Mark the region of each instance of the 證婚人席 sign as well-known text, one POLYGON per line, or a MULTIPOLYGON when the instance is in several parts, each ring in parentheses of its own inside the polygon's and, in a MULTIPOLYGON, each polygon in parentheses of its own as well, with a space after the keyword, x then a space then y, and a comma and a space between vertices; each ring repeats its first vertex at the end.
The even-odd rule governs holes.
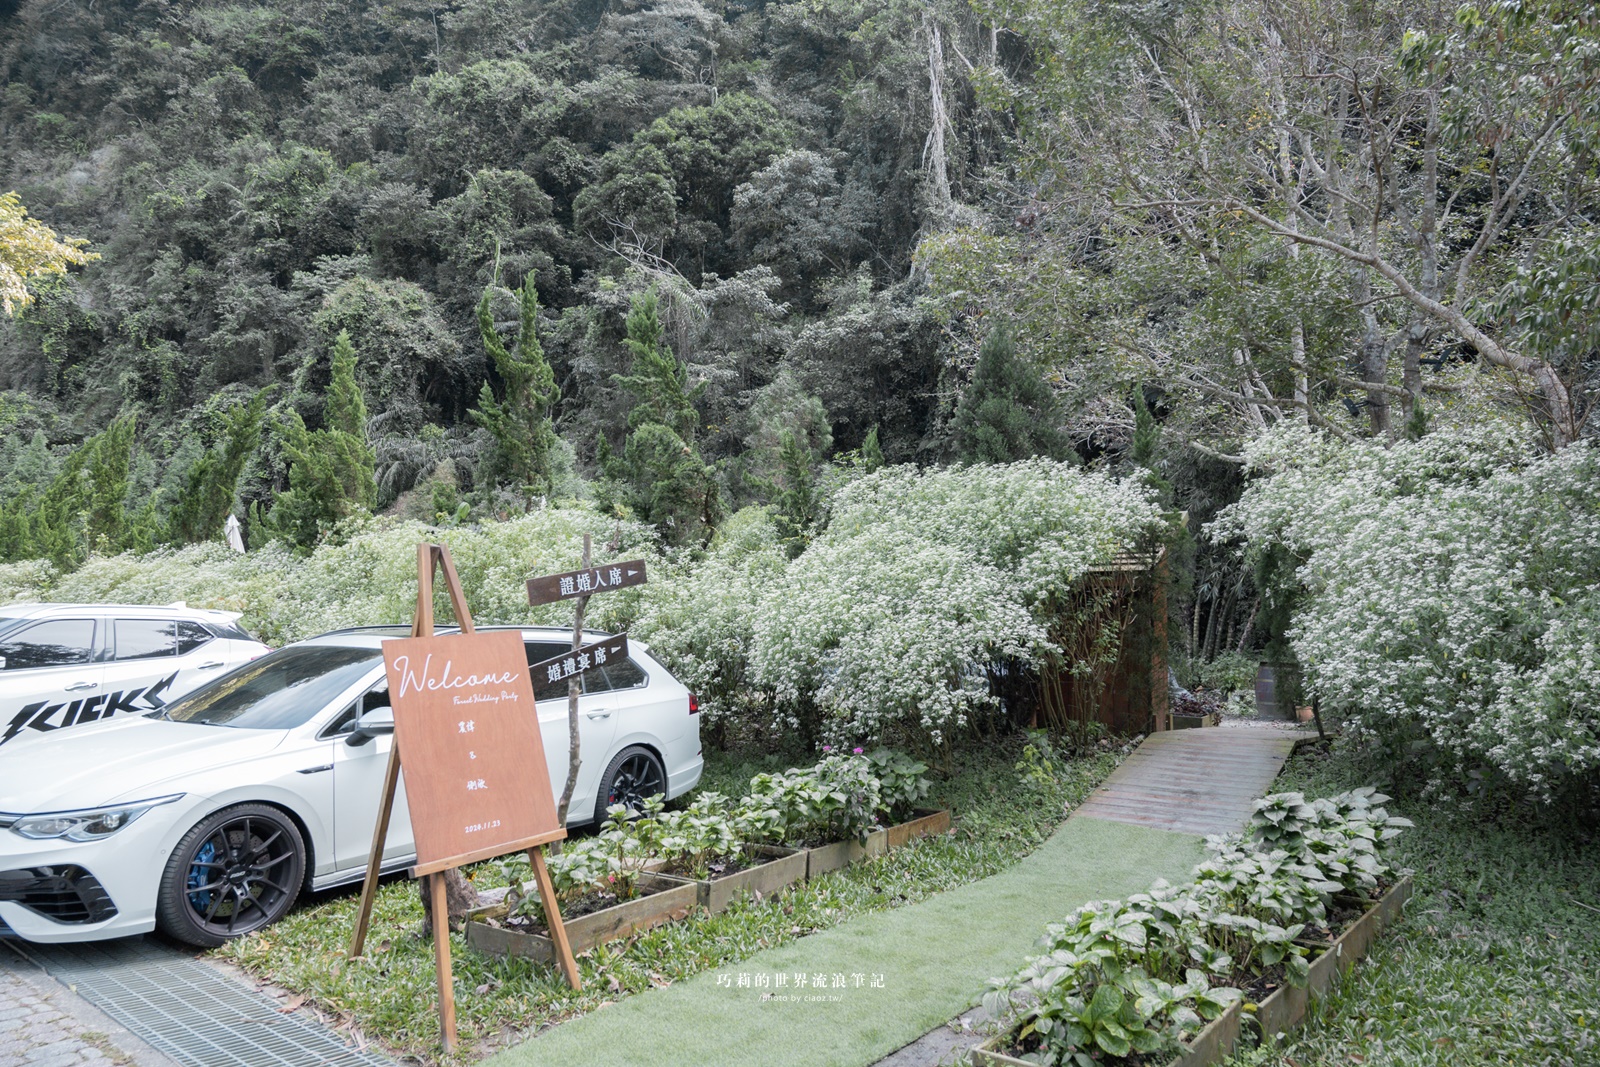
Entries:
POLYGON ((398 745, 404 753, 406 789, 417 854, 417 875, 517 850, 534 838, 560 834, 521 633, 514 630, 390 640, 383 647, 398 745))
POLYGON ((645 560, 634 560, 575 571, 548 575, 528 580, 527 587, 530 605, 536 605, 634 586, 646 584, 645 560))

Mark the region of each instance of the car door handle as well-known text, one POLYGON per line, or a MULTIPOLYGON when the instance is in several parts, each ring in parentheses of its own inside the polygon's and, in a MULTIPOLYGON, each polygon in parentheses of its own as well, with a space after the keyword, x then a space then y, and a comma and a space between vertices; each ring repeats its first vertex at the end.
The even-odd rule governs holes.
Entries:
POLYGON ((200 665, 195 669, 203 670, 214 669, 222 666, 223 665, 222 661, 211 661, 200 665))
POLYGON ((591 719, 602 719, 610 717, 612 713, 610 709, 599 709, 586 712, 587 717, 591 719))
POLYGON ((99 683, 85 680, 71 684, 65 687, 65 691, 73 692, 97 688, 99 683))

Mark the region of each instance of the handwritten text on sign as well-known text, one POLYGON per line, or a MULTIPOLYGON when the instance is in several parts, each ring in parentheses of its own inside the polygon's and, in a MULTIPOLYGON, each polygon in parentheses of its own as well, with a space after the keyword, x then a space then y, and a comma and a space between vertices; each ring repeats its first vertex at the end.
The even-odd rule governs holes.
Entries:
POLYGON ((526 840, 558 828, 553 793, 539 729, 523 640, 519 632, 501 631, 386 641, 383 647, 395 720, 396 741, 403 754, 407 796, 420 866, 526 840))
POLYGON ((646 580, 645 563, 642 559, 613 564, 609 564, 584 570, 549 575, 529 580, 527 584, 529 603, 535 605, 645 584, 646 580))

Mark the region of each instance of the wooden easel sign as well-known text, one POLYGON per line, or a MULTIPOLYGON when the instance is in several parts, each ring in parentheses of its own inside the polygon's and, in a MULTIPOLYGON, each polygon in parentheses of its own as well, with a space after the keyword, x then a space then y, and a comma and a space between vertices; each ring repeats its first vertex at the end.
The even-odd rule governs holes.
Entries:
POLYGON ((574 990, 581 985, 540 846, 567 836, 557 819, 522 636, 516 631, 475 632, 447 547, 422 543, 419 547, 419 595, 412 637, 383 643, 395 731, 351 955, 359 955, 363 946, 402 758, 417 858, 412 877, 429 879, 443 1041, 446 1052, 455 1044, 455 1019, 444 871, 474 862, 524 850, 529 853, 560 966, 574 990), (433 635, 432 581, 435 565, 442 569, 461 633, 441 636, 433 635))

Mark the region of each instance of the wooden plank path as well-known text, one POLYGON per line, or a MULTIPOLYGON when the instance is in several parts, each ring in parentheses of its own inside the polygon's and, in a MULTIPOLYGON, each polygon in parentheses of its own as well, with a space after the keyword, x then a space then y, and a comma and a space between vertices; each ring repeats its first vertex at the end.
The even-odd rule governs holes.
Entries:
POLYGON ((1275 730, 1209 727, 1151 734, 1073 815, 1198 835, 1222 834, 1241 830, 1248 820, 1255 799, 1265 794, 1292 750, 1294 737, 1275 730))

